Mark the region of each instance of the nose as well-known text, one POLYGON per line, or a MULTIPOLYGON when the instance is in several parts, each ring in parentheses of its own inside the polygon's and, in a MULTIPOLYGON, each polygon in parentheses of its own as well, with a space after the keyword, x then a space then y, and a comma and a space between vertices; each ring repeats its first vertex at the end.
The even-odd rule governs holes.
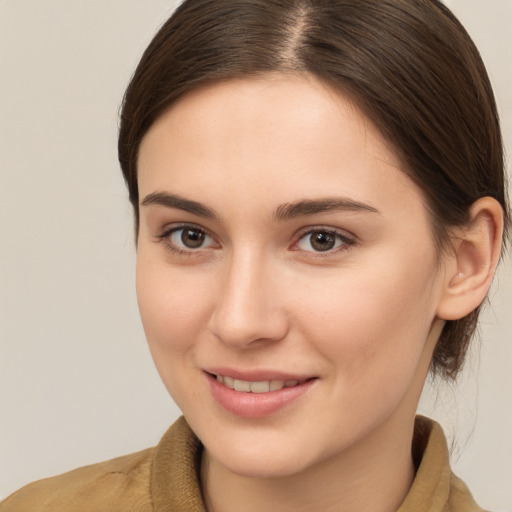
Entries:
POLYGON ((271 263, 254 254, 249 253, 238 257, 233 257, 220 278, 217 290, 217 299, 210 318, 209 327, 214 336, 227 346, 240 349, 251 348, 278 341, 284 338, 288 331, 288 316, 280 298, 283 296, 280 282, 277 275, 278 271, 271 263))

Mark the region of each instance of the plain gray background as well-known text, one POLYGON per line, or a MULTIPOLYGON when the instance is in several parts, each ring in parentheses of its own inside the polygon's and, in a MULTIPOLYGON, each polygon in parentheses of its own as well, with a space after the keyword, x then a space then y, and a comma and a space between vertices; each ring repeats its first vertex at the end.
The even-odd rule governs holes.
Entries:
MULTIPOLYGON (((0 499, 27 482, 154 445, 179 412, 164 389, 150 359, 139 320, 134 290, 134 250, 130 211, 116 156, 117 112, 125 86, 146 44, 177 3, 163 0, 45 0, 0 0, 0 344, 0 499)), ((495 511, 512 511, 512 263, 508 257, 493 290, 493 308, 484 315, 480 347, 476 346, 458 386, 434 384, 422 400, 421 410, 441 420, 448 435, 455 439, 453 460, 455 471, 466 481, 482 505, 495 511)), ((495 87, 509 154, 512 150, 512 0, 452 0, 448 2, 478 44, 495 87)))

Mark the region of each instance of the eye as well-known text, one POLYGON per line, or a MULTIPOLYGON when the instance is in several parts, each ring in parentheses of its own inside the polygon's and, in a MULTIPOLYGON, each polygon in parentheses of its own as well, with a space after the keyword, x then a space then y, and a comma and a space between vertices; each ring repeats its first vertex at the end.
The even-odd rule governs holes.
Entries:
POLYGON ((216 242, 202 229, 193 225, 181 225, 172 228, 163 233, 158 238, 165 241, 167 246, 174 251, 183 253, 217 246, 216 242))
POLYGON ((328 252, 343 246, 350 246, 355 242, 346 236, 335 231, 324 229, 317 229, 308 232, 301 237, 296 245, 297 249, 309 252, 328 252))

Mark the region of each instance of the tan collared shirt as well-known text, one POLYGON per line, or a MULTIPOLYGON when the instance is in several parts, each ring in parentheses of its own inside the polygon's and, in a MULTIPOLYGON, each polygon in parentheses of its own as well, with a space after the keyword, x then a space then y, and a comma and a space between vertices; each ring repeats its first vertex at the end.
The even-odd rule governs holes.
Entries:
MULTIPOLYGON (((205 512, 199 485, 199 470, 202 447, 199 441, 190 429, 184 418, 180 418, 166 433, 156 447, 101 463, 83 467, 62 475, 38 481, 24 487, 10 496, 0 504, 0 512, 205 512)), ((397 512, 482 512, 481 508, 476 504, 465 484, 451 472, 446 441, 441 427, 431 420, 421 417, 417 417, 413 452, 418 468, 414 482, 405 500, 397 512)))

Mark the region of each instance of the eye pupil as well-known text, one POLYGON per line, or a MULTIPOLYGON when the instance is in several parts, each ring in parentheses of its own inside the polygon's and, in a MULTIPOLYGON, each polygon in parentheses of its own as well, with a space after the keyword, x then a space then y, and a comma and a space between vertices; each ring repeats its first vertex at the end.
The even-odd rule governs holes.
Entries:
POLYGON ((204 233, 198 230, 190 229, 183 229, 181 236, 181 240, 184 245, 189 248, 196 248, 200 247, 204 243, 205 235, 204 233))
POLYGON ((311 235, 310 241, 313 248, 318 251, 327 251, 335 247, 336 240, 335 236, 330 233, 324 232, 316 232, 311 235))

